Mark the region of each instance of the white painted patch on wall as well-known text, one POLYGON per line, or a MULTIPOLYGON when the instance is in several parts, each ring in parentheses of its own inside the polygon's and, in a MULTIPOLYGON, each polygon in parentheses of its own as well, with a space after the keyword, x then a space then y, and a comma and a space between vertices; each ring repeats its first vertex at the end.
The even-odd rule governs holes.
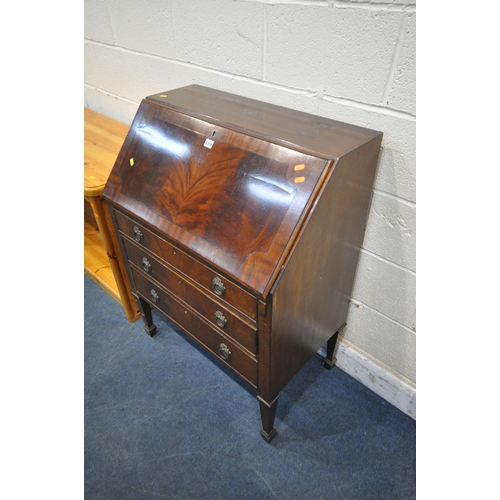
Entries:
MULTIPOLYGON (((377 363, 373 360, 363 354, 347 341, 338 339, 335 356, 337 359, 336 366, 360 382, 388 402, 409 416, 416 420, 416 388, 414 384, 399 377, 393 372, 377 363)), ((321 356, 326 356, 326 349, 322 348, 319 352, 321 356)))

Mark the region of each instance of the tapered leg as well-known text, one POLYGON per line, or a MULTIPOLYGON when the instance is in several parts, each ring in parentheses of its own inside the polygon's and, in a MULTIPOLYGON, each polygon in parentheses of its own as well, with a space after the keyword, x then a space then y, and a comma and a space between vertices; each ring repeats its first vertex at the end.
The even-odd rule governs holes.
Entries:
POLYGON ((137 303, 143 319, 144 323, 144 328, 150 337, 153 337, 157 332, 156 326, 153 323, 152 318, 151 307, 149 303, 148 303, 140 297, 137 297, 137 303))
POLYGON ((276 430, 274 428, 274 423, 278 402, 279 394, 270 405, 258 396, 257 397, 259 401, 261 417, 262 424, 262 428, 260 432, 262 436, 267 443, 270 443, 276 434, 276 430))
POLYGON ((330 370, 334 367, 337 360, 334 356, 334 350, 338 339, 338 335, 346 325, 345 322, 340 329, 336 331, 332 337, 328 340, 327 345, 327 351, 326 356, 323 360, 323 366, 330 370))

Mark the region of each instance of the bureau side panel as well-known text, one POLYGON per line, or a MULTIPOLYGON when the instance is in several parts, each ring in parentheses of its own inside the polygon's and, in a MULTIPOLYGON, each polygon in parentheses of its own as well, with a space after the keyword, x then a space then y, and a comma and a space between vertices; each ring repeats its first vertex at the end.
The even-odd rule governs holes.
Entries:
POLYGON ((345 322, 368 214, 374 177, 380 149, 381 135, 338 160, 309 216, 273 290, 272 306, 273 310, 272 323, 270 379, 273 385, 272 393, 279 391, 345 322))

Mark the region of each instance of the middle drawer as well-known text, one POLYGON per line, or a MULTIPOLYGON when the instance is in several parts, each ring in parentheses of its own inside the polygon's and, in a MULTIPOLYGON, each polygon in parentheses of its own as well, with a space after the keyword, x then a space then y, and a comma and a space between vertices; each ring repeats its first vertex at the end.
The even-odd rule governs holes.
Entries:
POLYGON ((229 310, 206 295, 161 262, 143 248, 123 237, 122 239, 129 261, 194 309, 208 320, 215 327, 221 330, 255 355, 257 354, 256 341, 256 329, 240 319, 229 310))

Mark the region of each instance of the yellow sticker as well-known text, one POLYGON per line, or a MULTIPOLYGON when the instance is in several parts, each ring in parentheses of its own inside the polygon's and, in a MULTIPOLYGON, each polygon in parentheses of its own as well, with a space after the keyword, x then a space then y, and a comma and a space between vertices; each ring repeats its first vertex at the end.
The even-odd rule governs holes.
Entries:
POLYGON ((294 179, 294 182, 297 183, 301 183, 305 181, 305 177, 298 177, 294 179))
POLYGON ((96 177, 92 175, 90 176, 89 177, 90 180, 94 180, 95 178, 96 177))
POLYGON ((130 164, 130 166, 134 166, 134 158, 130 158, 129 162, 130 164))
POLYGON ((299 171, 304 169, 305 167, 305 165, 303 164, 298 164, 300 165, 296 165, 294 168, 295 171, 299 171))
POLYGON ((164 98, 168 97, 167 96, 166 94, 160 94, 159 97, 164 98))

